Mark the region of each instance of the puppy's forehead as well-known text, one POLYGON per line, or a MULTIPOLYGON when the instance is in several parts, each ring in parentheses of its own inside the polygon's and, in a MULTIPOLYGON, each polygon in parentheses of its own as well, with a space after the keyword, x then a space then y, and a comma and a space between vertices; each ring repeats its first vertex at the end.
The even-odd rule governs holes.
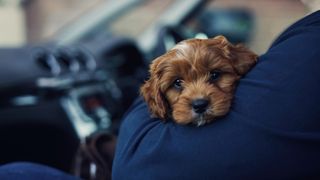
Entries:
POLYGON ((220 66, 220 67, 225 66, 229 66, 229 64, 228 60, 224 59, 222 55, 224 50, 219 47, 217 42, 210 40, 191 39, 193 40, 191 40, 183 41, 183 42, 176 45, 172 50, 173 50, 177 60, 181 63, 186 63, 190 64, 191 68, 196 70, 200 70, 200 71, 220 66))

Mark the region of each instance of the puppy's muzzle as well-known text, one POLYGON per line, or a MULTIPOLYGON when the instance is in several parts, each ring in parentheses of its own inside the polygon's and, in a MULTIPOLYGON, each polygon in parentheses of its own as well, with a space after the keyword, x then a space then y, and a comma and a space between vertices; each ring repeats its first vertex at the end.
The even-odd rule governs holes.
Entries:
POLYGON ((193 101, 192 102, 192 108, 195 113, 200 114, 204 113, 206 111, 209 104, 209 101, 205 99, 197 99, 193 101))

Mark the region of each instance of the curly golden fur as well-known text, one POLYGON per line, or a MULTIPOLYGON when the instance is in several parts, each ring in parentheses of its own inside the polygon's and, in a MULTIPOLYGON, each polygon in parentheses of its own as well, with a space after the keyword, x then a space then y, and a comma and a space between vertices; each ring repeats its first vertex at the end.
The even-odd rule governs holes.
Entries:
POLYGON ((140 90, 141 94, 147 103, 153 116, 163 119, 171 118, 176 122, 180 124, 185 124, 194 123, 199 126, 212 121, 218 117, 226 115, 230 108, 237 81, 253 67, 257 59, 257 55, 241 45, 231 45, 224 36, 218 36, 211 39, 193 39, 182 41, 165 54, 155 59, 150 66, 150 78, 142 86, 140 90))

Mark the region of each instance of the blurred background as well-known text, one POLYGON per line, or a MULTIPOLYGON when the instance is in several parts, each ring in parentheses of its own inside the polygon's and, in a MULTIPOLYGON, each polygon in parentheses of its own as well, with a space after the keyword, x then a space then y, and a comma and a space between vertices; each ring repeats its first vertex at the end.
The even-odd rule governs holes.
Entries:
POLYGON ((0 164, 18 161, 29 161, 45 164, 69 172, 76 172, 77 175, 88 179, 88 166, 91 175, 95 175, 101 161, 110 166, 101 168, 110 170, 112 162, 112 150, 109 146, 113 138, 117 136, 121 119, 130 105, 139 94, 139 86, 148 76, 148 65, 156 57, 164 53, 178 42, 188 38, 207 38, 222 34, 234 43, 243 43, 258 54, 263 54, 278 35, 289 25, 307 14, 307 8, 298 0, 110 0, 0 0, 0 164), (87 151, 79 155, 79 148, 89 146, 103 158, 97 162, 87 157, 95 157, 87 151), (105 134, 102 140, 93 135, 101 132, 105 134), (88 140, 92 135, 94 140, 88 140), (87 167, 86 172, 81 169, 87 167))
MULTIPOLYGON (((108 11, 115 11, 117 7, 119 12, 115 12, 112 22, 104 22, 99 31, 108 31, 118 35, 128 36, 134 39, 142 35, 162 14, 167 12, 178 0, 164 0, 160 1, 154 0, 144 0, 128 1, 120 0, 118 3, 125 7, 120 8, 116 5, 112 4, 116 1, 108 0, 57 0, 53 1, 49 0, 0 0, 0 23, 1 27, 0 42, 0 47, 20 46, 29 43, 37 43, 64 37, 74 33, 80 32, 67 31, 73 26, 81 31, 89 25, 97 25, 92 22, 92 18, 104 18, 100 16, 106 15, 108 11), (75 24, 74 21, 80 21, 84 24, 75 24)), ((248 44, 255 52, 262 53, 265 51, 272 41, 283 29, 296 20, 306 14, 306 10, 303 4, 298 0, 211 0, 202 11, 206 11, 212 9, 225 9, 242 8, 246 9, 251 13, 254 23, 248 44)))

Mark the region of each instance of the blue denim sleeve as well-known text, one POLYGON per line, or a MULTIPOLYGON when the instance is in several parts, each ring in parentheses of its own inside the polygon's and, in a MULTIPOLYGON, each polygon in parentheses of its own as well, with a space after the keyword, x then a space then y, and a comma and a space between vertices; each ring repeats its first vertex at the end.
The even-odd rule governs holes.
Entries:
POLYGON ((236 92, 234 102, 230 113, 225 117, 213 123, 198 128, 189 126, 183 126, 170 122, 164 122, 157 119, 150 118, 146 105, 141 98, 137 100, 124 119, 120 132, 113 167, 113 180, 120 180, 135 179, 139 180, 216 179, 320 179, 320 69, 320 13, 319 11, 302 19, 290 27, 279 37, 268 51, 260 57, 257 65, 240 82, 236 92))

